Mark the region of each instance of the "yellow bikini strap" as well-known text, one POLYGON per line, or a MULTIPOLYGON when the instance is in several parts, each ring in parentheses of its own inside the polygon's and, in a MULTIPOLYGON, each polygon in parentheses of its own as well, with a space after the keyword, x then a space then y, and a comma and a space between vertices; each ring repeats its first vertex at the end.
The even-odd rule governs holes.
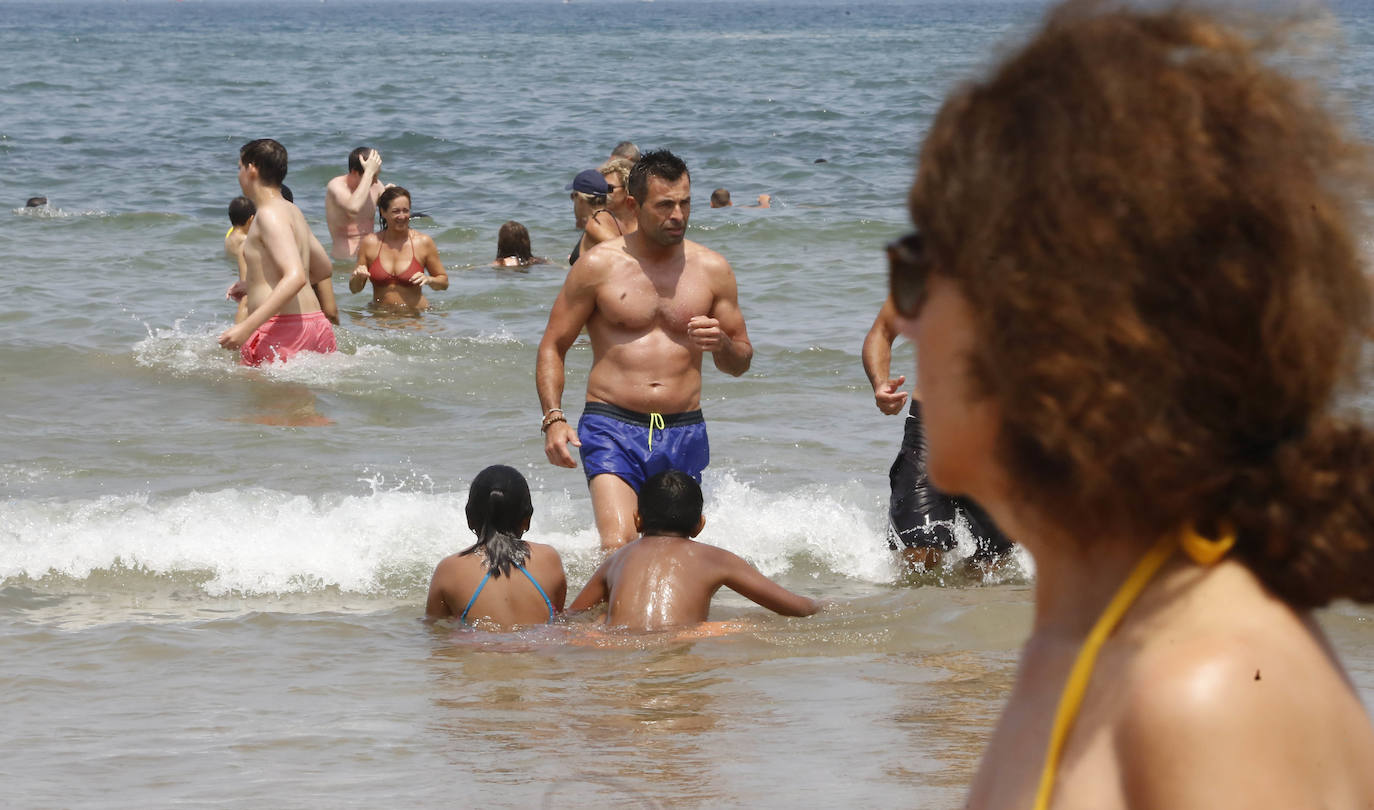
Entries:
POLYGON ((1048 810, 1062 750, 1082 702, 1100 649, 1144 588, 1177 548, 1178 536, 1170 534, 1160 539, 1135 566, 1098 619, 1078 652, 1062 693, 1056 712, 1044 766, 1033 806, 1034 810, 1048 810))
POLYGON ((1182 548, 1193 561, 1204 566, 1213 565, 1225 556, 1235 542, 1234 531, 1224 526, 1222 536, 1215 540, 1204 538, 1190 526, 1177 533, 1165 535, 1138 562, 1097 620, 1077 654, 1057 707, 1043 770, 1033 806, 1034 810, 1048 810, 1063 748, 1083 700, 1100 650, 1139 595, 1177 548, 1182 548))

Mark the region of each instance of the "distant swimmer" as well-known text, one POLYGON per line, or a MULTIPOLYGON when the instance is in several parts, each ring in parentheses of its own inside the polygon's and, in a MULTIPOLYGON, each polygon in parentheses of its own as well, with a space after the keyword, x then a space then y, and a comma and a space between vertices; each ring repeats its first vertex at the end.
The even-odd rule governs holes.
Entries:
POLYGON ((332 275, 332 263, 298 208, 281 196, 281 184, 287 172, 287 151, 276 140, 262 139, 246 143, 240 150, 238 176, 241 189, 255 204, 257 214, 241 249, 248 316, 219 336, 219 345, 239 350, 242 364, 255 366, 273 360, 285 360, 301 351, 332 352, 336 349, 335 333, 310 282, 328 282, 332 275))
POLYGON ((730 551, 693 540, 705 526, 702 490, 692 477, 680 471, 670 470, 648 477, 638 495, 634 523, 641 537, 610 556, 594 573, 568 610, 584 611, 604 602, 609 604, 604 623, 634 631, 653 631, 708 621, 711 598, 723 586, 779 614, 798 617, 814 615, 821 607, 817 600, 794 593, 771 581, 745 560, 730 551))
POLYGON ((48 205, 48 199, 44 196, 37 196, 29 198, 26 202, 26 207, 30 208, 45 207, 48 205))
POLYGON ((225 236, 224 243, 224 253, 231 258, 236 258, 248 233, 250 224, 256 212, 256 208, 252 200, 244 196, 238 196, 231 201, 228 207, 228 215, 231 225, 225 236))
MULTIPOLYGON (((929 482, 926 470, 927 445, 922 426, 919 392, 913 388, 901 448, 889 471, 889 545, 894 551, 900 547, 907 566, 931 569, 940 566, 941 554, 955 547, 954 526, 961 515, 976 541, 974 563, 991 563, 1009 553, 1013 546, 981 508, 971 500, 944 495, 929 482)), ((903 389, 905 375, 890 377, 892 345, 899 332, 897 311, 890 298, 881 308, 863 344, 862 361, 880 411, 889 415, 899 413, 909 397, 903 389)))
POLYGON ((549 263, 547 258, 533 256, 530 235, 527 229, 522 223, 512 220, 503 224, 498 233, 496 260, 491 265, 497 267, 528 267, 532 265, 549 263))
POLYGON ((338 176, 327 182, 325 203, 326 219, 332 242, 330 254, 333 259, 345 260, 355 257, 363 238, 374 231, 373 221, 377 199, 385 188, 377 178, 383 161, 377 149, 367 147, 357 147, 348 155, 348 174, 338 176))
POLYGON ((702 354, 709 353, 716 368, 735 377, 747 372, 754 354, 739 305, 735 276, 728 262, 719 254, 684 238, 690 212, 690 177, 685 163, 667 150, 646 153, 629 174, 629 192, 636 201, 638 230, 628 235, 597 246, 572 267, 553 306, 537 353, 536 384, 541 407, 546 456, 553 465, 576 468, 568 444, 579 446, 603 549, 614 549, 634 538, 635 494, 647 476, 668 469, 680 469, 699 479, 709 460, 709 446, 700 406, 702 354), (594 350, 583 413, 575 431, 562 410, 566 353, 585 327, 594 350))
POLYGON ((615 146, 608 160, 623 159, 632 164, 638 161, 641 157, 641 153, 638 147, 632 141, 622 141, 615 146))
POLYGON ((574 254, 581 256, 598 243, 609 241, 633 232, 638 227, 633 202, 626 189, 630 170, 634 164, 624 159, 617 158, 607 162, 598 169, 605 181, 608 190, 604 207, 592 212, 585 225, 583 237, 574 254))
POLYGON ((374 304, 384 307, 415 311, 426 309, 430 306, 421 289, 426 285, 436 290, 448 289, 449 280, 432 237, 409 228, 411 201, 410 193, 402 187, 393 185, 387 188, 378 199, 378 207, 382 222, 382 231, 364 237, 358 252, 358 263, 349 281, 349 292, 356 294, 371 280, 373 286, 374 304))
MULTIPOLYGON (((732 207, 733 204, 730 193, 726 188, 717 188, 712 193, 710 197, 710 208, 732 207)), ((751 208, 771 208, 771 195, 767 194, 760 194, 757 198, 756 204, 744 207, 751 208)))
POLYGON ((611 190, 606 178, 596 169, 587 169, 578 173, 565 189, 570 191, 576 226, 580 232, 578 242, 569 256, 569 265, 576 264, 582 253, 586 226, 593 214, 604 210, 611 190))
POLYGON ((560 556, 553 547, 522 539, 530 526, 533 510, 528 483, 516 469, 496 464, 481 471, 470 486, 465 512, 469 529, 477 535, 477 543, 440 561, 433 572, 426 605, 426 616, 429 620, 454 618, 463 623, 481 622, 503 628, 551 622, 564 608, 567 591, 565 572, 560 556))

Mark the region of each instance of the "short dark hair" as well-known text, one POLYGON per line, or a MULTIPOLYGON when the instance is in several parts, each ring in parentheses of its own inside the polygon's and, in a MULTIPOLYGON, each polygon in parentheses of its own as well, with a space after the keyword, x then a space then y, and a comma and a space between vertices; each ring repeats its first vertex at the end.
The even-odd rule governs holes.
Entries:
POLYGON ((347 165, 350 172, 355 172, 361 174, 363 171, 362 159, 372 151, 372 147, 361 146, 352 150, 348 157, 347 165))
POLYGON ((711 204, 720 207, 731 205, 731 197, 729 191, 724 188, 717 188, 711 193, 710 200, 711 204))
POLYGON ((702 516, 703 496, 699 485, 690 475, 678 470, 668 470, 651 476, 642 486, 638 494, 637 508, 640 517, 642 533, 646 535, 661 534, 689 537, 695 532, 702 516))
POLYGON ((239 227, 244 226, 256 214, 256 206, 252 200, 244 196, 239 196, 230 201, 228 208, 228 215, 232 225, 239 227))
POLYGON ((241 147, 239 158, 243 165, 257 167, 260 181, 269 186, 280 186, 286 177, 288 164, 287 151, 283 145, 271 138, 251 141, 241 147))
POLYGON ((532 257, 531 240, 527 228, 518 221, 508 221, 501 226, 498 233, 497 260, 512 256, 517 258, 522 262, 528 262, 532 257))
POLYGON ((628 193, 640 203, 644 203, 648 190, 648 177, 653 176, 673 183, 685 175, 691 177, 685 162, 666 149, 651 151, 642 155, 631 170, 627 183, 628 193))

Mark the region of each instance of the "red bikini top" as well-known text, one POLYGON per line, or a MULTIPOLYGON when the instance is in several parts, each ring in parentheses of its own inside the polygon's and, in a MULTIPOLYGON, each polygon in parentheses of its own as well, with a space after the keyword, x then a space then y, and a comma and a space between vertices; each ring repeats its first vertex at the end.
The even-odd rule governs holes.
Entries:
POLYGON ((410 246, 412 257, 410 265, 403 271, 394 275, 386 271, 381 264, 381 248, 379 247, 378 255, 368 267, 369 275, 374 284, 385 284, 408 283, 418 274, 423 273, 423 265, 416 259, 412 240, 408 236, 407 241, 410 246))

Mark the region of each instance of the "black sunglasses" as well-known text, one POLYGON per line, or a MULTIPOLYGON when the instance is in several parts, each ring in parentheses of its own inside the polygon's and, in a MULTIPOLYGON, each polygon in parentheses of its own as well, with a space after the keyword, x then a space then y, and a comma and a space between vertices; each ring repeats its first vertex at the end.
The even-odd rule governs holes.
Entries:
POLYGON ((913 232, 887 244, 886 248, 889 264, 889 282, 890 294, 898 313, 904 317, 913 318, 917 316, 925 299, 929 265, 924 248, 922 235, 918 232, 913 232))

